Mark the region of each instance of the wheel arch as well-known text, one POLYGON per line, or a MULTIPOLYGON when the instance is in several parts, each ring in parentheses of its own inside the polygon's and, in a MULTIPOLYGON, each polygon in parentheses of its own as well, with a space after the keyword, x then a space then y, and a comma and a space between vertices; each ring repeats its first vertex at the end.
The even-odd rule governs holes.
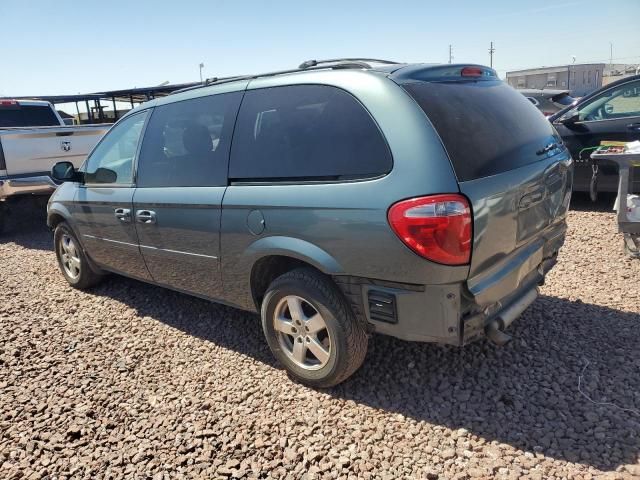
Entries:
POLYGON ((319 247, 305 240, 288 237, 273 236, 262 238, 250 246, 247 252, 253 259, 249 280, 251 297, 256 308, 259 311, 263 297, 271 282, 281 275, 297 268, 307 267, 329 276, 343 273, 343 269, 335 258, 319 247))
POLYGON ((47 226, 53 230, 60 223, 64 221, 69 222, 71 215, 68 209, 62 204, 58 203, 54 203, 49 206, 47 213, 47 226))

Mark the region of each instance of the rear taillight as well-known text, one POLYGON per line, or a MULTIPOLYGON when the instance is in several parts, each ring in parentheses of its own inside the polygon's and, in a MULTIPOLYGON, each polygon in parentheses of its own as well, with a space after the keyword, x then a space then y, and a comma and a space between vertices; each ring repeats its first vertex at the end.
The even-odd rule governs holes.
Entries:
POLYGON ((11 100, 4 99, 0 100, 0 106, 17 106, 18 104, 19 103, 15 100, 11 100))
POLYGON ((394 204, 388 211, 388 221, 395 232, 404 243, 415 252, 425 258, 440 263, 450 265, 461 265, 468 264, 470 260, 472 237, 472 219, 469 204, 465 197, 457 194, 443 194, 405 200, 394 204))

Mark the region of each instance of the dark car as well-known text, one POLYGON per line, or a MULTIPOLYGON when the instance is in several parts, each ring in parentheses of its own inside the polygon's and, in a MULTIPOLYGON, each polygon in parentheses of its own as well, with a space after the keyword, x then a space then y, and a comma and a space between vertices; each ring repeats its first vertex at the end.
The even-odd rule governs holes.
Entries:
POLYGON ((549 116, 575 103, 577 99, 571 96, 567 90, 535 89, 519 89, 518 91, 522 94, 546 116, 549 116))
POLYGON ((413 65, 349 60, 305 63, 300 69, 222 81, 145 103, 122 118, 95 148, 79 172, 68 163, 55 166, 55 178, 65 181, 50 199, 48 217, 62 274, 73 287, 88 288, 110 271, 262 314, 263 331, 274 355, 295 378, 316 386, 331 386, 349 377, 363 362, 371 331, 414 341, 437 342, 461 346, 486 335, 498 343, 505 341, 504 330, 534 299, 564 240, 572 179, 571 158, 553 128, 526 99, 498 78, 495 70, 479 65, 413 65))
MULTIPOLYGON (((575 168, 574 191, 589 192, 593 174, 590 154, 596 146, 608 141, 619 142, 628 142, 640 139, 640 98, 637 94, 640 90, 640 75, 634 75, 611 83, 582 98, 575 104, 553 115, 549 119, 561 136, 576 163, 575 168)), ((598 165, 597 190, 605 192, 618 192, 618 176, 616 164, 603 161, 598 165)), ((632 187, 634 192, 640 192, 640 175, 636 172, 632 187)))

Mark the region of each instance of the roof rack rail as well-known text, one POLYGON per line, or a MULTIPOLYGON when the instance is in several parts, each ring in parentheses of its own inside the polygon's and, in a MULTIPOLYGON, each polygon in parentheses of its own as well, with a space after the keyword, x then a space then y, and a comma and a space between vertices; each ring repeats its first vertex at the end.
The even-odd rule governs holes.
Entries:
POLYGON ((313 60, 308 60, 299 65, 299 69, 303 70, 311 67, 315 67, 322 64, 333 63, 339 64, 350 63, 361 65, 361 68, 371 68, 370 63, 394 64, 398 64, 399 62, 381 59, 367 58, 339 58, 337 59, 313 60))
POLYGON ((205 79, 201 84, 174 91, 171 95, 204 87, 242 80, 250 80, 265 77, 294 73, 311 70, 334 69, 346 69, 351 68, 368 69, 373 68, 366 62, 390 64, 398 64, 398 62, 376 59, 354 59, 346 58, 344 59, 320 60, 310 60, 303 63, 298 68, 292 69, 269 72, 259 74, 224 77, 213 77, 205 79))

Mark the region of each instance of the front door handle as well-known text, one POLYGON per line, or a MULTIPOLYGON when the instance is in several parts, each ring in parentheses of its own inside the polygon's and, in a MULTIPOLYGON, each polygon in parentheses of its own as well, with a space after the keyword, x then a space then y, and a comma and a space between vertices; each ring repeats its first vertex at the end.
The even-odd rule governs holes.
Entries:
POLYGON ((131 210, 129 209, 122 208, 118 208, 114 210, 114 214, 117 219, 123 222, 130 222, 131 220, 131 210))
POLYGON ((640 123, 632 123, 627 125, 627 129, 636 132, 640 132, 640 123))
POLYGON ((137 210, 136 213, 136 218, 139 223, 148 224, 152 224, 156 223, 156 212, 148 210, 137 210))

